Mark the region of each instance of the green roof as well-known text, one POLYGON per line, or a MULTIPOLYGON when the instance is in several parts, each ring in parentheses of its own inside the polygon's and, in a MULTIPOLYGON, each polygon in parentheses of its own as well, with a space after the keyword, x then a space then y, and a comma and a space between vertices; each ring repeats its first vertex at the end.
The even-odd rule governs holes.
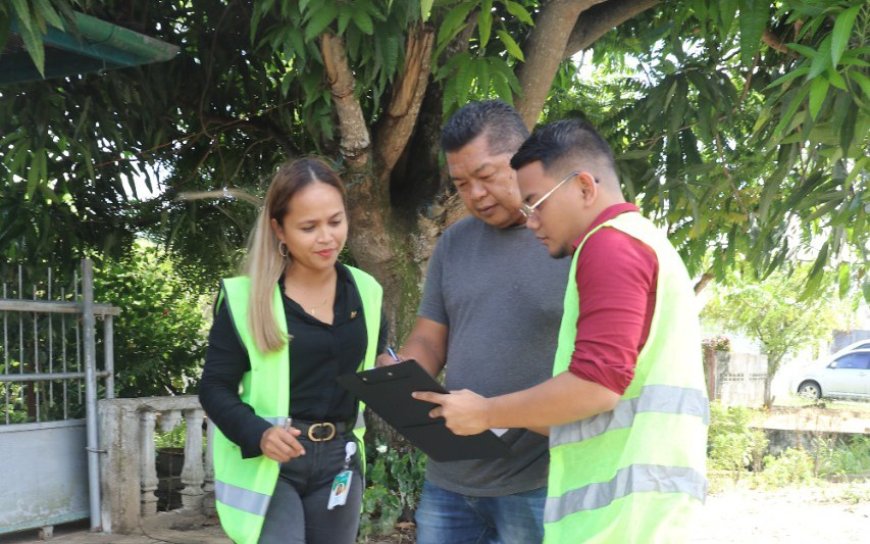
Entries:
POLYGON ((51 26, 43 37, 45 50, 45 76, 40 74, 25 48, 19 35, 17 21, 12 21, 12 33, 0 55, 0 84, 38 80, 127 67, 170 60, 180 51, 177 46, 159 40, 81 13, 76 12, 74 19, 75 29, 60 30, 51 26))

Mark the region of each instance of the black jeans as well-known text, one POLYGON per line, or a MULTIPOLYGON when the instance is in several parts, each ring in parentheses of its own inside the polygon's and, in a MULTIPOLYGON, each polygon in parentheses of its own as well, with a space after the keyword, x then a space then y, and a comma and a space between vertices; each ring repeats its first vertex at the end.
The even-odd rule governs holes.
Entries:
POLYGON ((327 511, 331 485, 336 474, 343 470, 345 457, 345 444, 353 439, 351 433, 326 442, 301 441, 307 454, 280 465, 279 478, 268 509, 259 541, 260 544, 354 544, 358 531, 364 483, 359 468, 359 452, 354 455, 351 464, 353 476, 346 504, 327 511))

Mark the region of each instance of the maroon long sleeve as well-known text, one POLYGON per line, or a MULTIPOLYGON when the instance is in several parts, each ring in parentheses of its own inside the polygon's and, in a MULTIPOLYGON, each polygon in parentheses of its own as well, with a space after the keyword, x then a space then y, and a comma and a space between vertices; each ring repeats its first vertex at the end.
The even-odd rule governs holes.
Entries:
MULTIPOLYGON (((658 264, 654 251, 642 242, 614 228, 605 227, 592 234, 581 249, 576 272, 576 283, 579 293, 580 307, 574 351, 569 369, 571 373, 583 379, 594 382, 622 395, 633 378, 638 354, 646 342, 655 305, 658 264)), ((633 204, 624 203, 612 206, 603 211, 590 226, 590 230, 619 214, 639 211, 633 204)), ((575 248, 584 239, 585 233, 575 243, 575 248)))

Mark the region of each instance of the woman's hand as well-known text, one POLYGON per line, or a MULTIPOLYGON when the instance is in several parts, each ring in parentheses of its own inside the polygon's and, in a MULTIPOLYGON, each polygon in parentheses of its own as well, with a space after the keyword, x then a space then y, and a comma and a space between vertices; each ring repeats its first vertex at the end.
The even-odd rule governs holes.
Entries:
POLYGON ((273 426, 265 431, 261 437, 260 446, 262 453, 267 457, 276 461, 283 463, 305 454, 305 450, 297 439, 302 432, 298 429, 290 427, 289 430, 279 426, 273 426))

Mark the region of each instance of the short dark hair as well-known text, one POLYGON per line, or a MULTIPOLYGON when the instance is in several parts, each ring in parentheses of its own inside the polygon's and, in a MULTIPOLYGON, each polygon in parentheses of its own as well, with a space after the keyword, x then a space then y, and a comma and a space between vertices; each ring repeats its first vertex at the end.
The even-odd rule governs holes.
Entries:
POLYGON ((590 123, 580 119, 567 119, 544 125, 536 129, 513 156, 511 160, 511 166, 516 170, 533 162, 540 161, 545 170, 566 158, 587 159, 604 159, 606 165, 616 171, 613 153, 609 145, 594 128, 590 123))
POLYGON ((499 100, 482 101, 470 102, 454 113, 443 127, 441 135, 441 147, 446 152, 454 152, 460 149, 482 134, 486 133, 488 150, 492 154, 513 153, 517 151, 525 139, 529 136, 529 132, 518 112, 511 106, 499 100))

